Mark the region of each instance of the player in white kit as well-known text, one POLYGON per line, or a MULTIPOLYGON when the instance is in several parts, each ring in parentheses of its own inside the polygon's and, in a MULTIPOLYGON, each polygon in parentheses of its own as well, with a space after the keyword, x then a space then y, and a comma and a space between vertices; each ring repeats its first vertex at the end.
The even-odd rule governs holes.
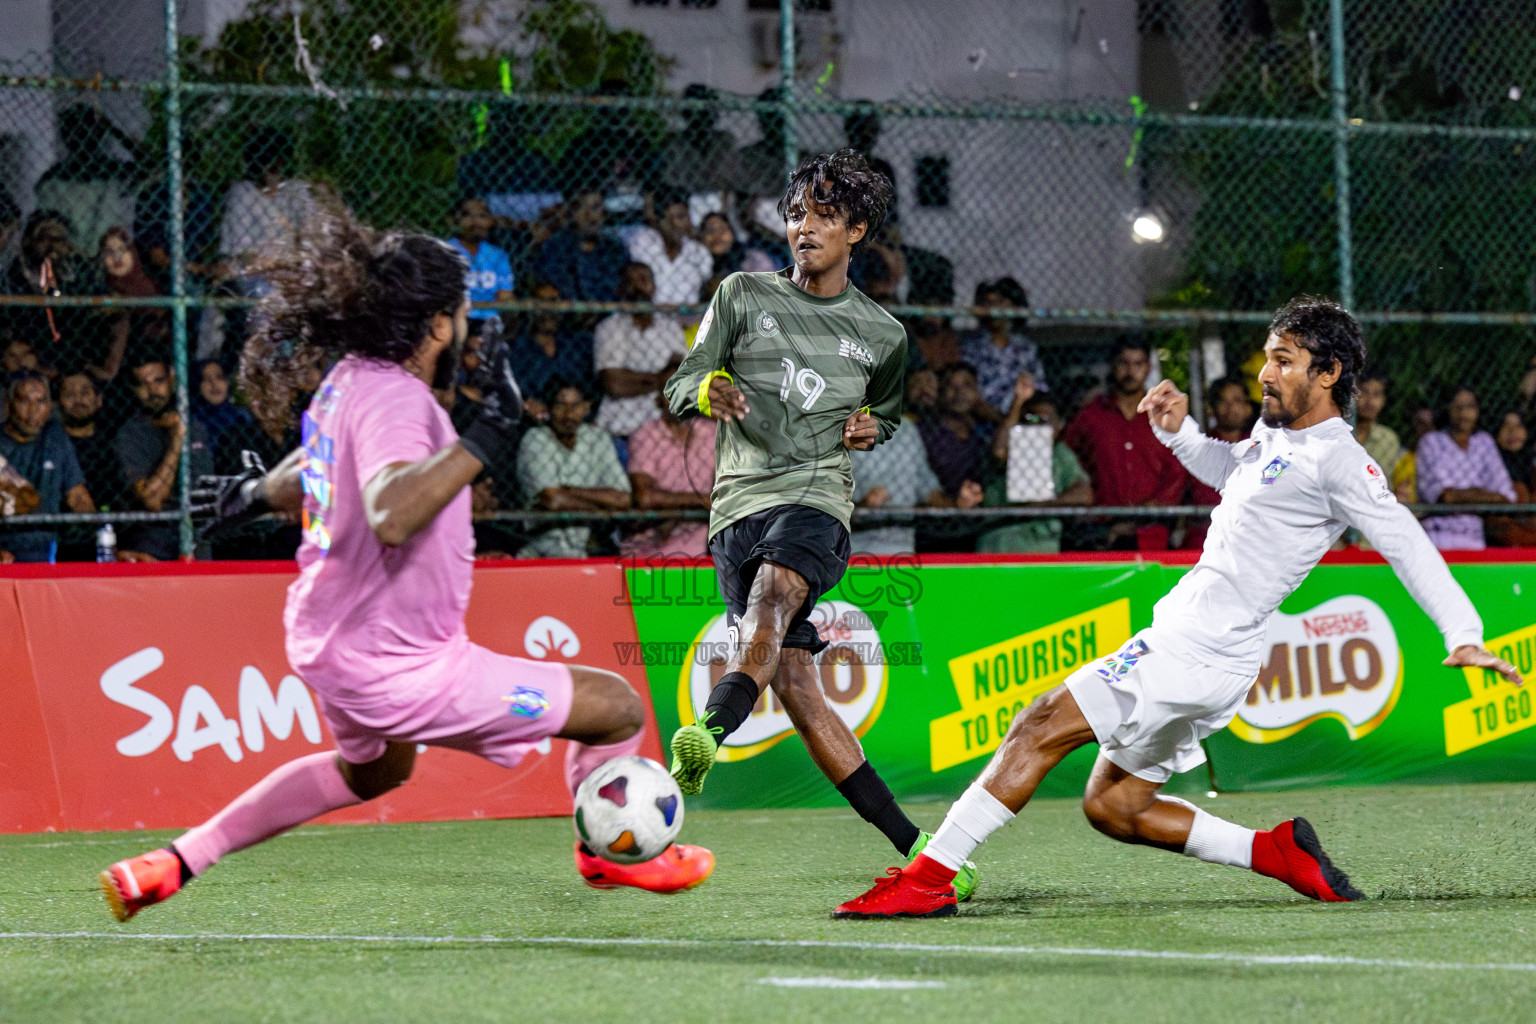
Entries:
POLYGON ((1519 684, 1517 670, 1484 648, 1481 619, 1410 511, 1398 504, 1384 475, 1354 438, 1344 414, 1367 355, 1359 326, 1341 306, 1325 300, 1301 297, 1277 311, 1265 347, 1262 420, 1249 439, 1234 444, 1206 437, 1188 414, 1188 398, 1165 380, 1142 399, 1157 434, 1195 477, 1222 491, 1198 564, 1155 606, 1152 624, 1111 655, 1088 664, 1017 716, 987 768, 954 805, 926 850, 904 869, 892 869, 869 892, 836 908, 835 918, 948 916, 958 912, 950 881, 977 845, 1019 813, 1047 772, 1073 750, 1095 740, 1101 748, 1084 796, 1084 811, 1094 827, 1112 838, 1257 871, 1320 901, 1351 901, 1363 896, 1329 860, 1306 819, 1293 818, 1266 832, 1244 828, 1159 791, 1174 773, 1193 769, 1206 759, 1199 741, 1228 725, 1258 676, 1269 617, 1350 525, 1362 531, 1445 635, 1446 666, 1489 668, 1519 684))

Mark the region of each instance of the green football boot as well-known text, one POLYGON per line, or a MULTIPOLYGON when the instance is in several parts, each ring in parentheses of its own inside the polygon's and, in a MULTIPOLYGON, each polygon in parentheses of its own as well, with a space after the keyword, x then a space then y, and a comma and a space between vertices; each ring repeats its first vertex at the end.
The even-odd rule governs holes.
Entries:
POLYGON ((686 796, 695 796, 702 792, 705 777, 715 763, 718 747, 713 731, 701 723, 681 727, 673 735, 670 746, 673 757, 670 773, 677 782, 680 790, 686 796))
MULTIPOLYGON (((957 902, 967 902, 974 893, 978 880, 978 869, 972 861, 966 860, 952 881, 957 902)), ((908 864, 912 863, 932 839, 934 834, 923 831, 909 853, 908 864)))

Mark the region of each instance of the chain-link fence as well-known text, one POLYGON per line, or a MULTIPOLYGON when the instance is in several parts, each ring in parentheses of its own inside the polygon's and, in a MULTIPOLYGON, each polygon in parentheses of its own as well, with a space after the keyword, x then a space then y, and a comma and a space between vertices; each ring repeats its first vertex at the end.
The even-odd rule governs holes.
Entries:
MULTIPOLYGON (((246 448, 275 461, 298 440, 263 432, 245 407, 236 372, 251 305, 263 290, 255 258, 299 231, 327 191, 372 225, 413 227, 456 240, 471 261, 477 332, 504 331, 532 407, 516 457, 474 488, 480 550, 511 555, 701 554, 713 450, 701 427, 663 418, 653 393, 725 273, 783 268, 791 261, 775 205, 798 154, 853 146, 896 184, 893 214, 854 263, 853 279, 908 328, 907 424, 884 449, 855 459, 857 549, 1039 551, 1198 545, 1215 493, 1182 475, 1128 410, 1144 379, 1167 375, 1188 389, 1212 432, 1239 437, 1255 416, 1257 354, 1272 309, 1299 293, 1338 296, 1367 324, 1375 369, 1359 409, 1358 434, 1407 501, 1463 499, 1455 511, 1486 511, 1488 543, 1524 543, 1536 534, 1532 508, 1496 508, 1496 496, 1528 502, 1532 463, 1524 425, 1536 401, 1536 25, 1526 0, 1136 0, 1085 6, 954 0, 941 10, 915 0, 374 0, 55 0, 27 6, 0 46, 0 360, 8 379, 0 500, 12 515, 0 548, 19 558, 94 557, 98 526, 113 522, 119 550, 152 556, 287 557, 298 526, 272 522, 200 548, 189 517, 188 481, 203 472, 234 470, 246 448)), ((461 428, 476 416, 483 372, 472 342, 455 386, 440 395, 461 428)))

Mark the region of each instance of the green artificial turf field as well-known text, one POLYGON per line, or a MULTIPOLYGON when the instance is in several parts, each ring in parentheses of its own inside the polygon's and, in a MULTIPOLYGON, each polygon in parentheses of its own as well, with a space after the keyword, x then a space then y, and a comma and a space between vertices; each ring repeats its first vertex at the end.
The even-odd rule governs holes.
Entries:
MULTIPOLYGON (((1090 831, 1074 802, 1042 800, 980 850, 981 889, 957 919, 897 922, 832 922, 830 908, 864 889, 893 858, 879 835, 844 809, 690 814, 683 837, 716 850, 717 874, 700 890, 671 897, 587 890, 572 871, 570 824, 564 819, 305 829, 232 857, 171 901, 118 926, 95 886, 98 869, 172 835, 76 834, 0 837, 0 1021, 28 1021, 618 1021, 1030 1021, 1517 1021, 1536 1019, 1536 787, 1337 788, 1199 801, 1223 816, 1263 828, 1296 812, 1311 818, 1332 855, 1373 899, 1354 905, 1316 905, 1250 873, 1114 843, 1090 831)), ((917 805, 913 817, 932 828, 944 808, 917 805)))

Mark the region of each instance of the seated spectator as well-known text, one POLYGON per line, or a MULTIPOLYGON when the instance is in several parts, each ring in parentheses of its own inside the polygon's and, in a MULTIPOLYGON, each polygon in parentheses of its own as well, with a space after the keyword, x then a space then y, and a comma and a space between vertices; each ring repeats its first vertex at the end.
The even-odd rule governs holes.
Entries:
MULTIPOLYGON (((130 343, 160 351, 170 342, 169 312, 164 309, 136 308, 111 311, 108 332, 108 344, 102 358, 91 371, 103 380, 112 380, 117 376, 130 343)), ((145 270, 130 235, 122 227, 113 227, 102 236, 98 252, 98 262, 107 293, 116 296, 139 298, 156 297, 161 293, 145 270)))
MULTIPOLYGON (((0 431, 0 457, 36 490, 39 500, 33 511, 42 515, 64 512, 89 513, 95 509, 71 443, 62 426, 52 418, 52 403, 47 380, 37 372, 24 372, 10 377, 6 388, 7 416, 4 429, 0 431)), ((0 535, 0 546, 18 562, 49 562, 55 559, 59 536, 53 529, 30 529, 0 535)))
MULTIPOLYGON (((1517 503, 1528 504, 1532 501, 1533 455, 1529 442, 1529 434, 1523 415, 1517 407, 1507 410, 1501 420, 1495 439, 1514 488, 1517 503)), ((1489 546, 1512 547, 1536 546, 1536 517, 1527 516, 1488 516, 1485 520, 1485 529, 1489 546)))
POLYGON ((980 504, 983 494, 980 482, 984 477, 992 433, 992 428, 976 419, 975 411, 982 401, 977 388, 975 370, 966 363, 957 363, 947 368, 938 380, 939 399, 934 413, 918 425, 927 455, 927 462, 938 479, 946 497, 960 507, 967 508, 980 504))
MULTIPOLYGON (((188 426, 175 408, 175 375, 163 357, 149 356, 130 367, 130 381, 140 410, 119 429, 115 443, 121 475, 129 494, 128 508, 155 512, 176 509, 180 500, 179 466, 183 445, 191 444, 190 465, 192 479, 215 472, 205 429, 196 419, 188 426)), ((179 527, 175 522, 127 524, 119 532, 119 559, 127 561, 173 560, 180 555, 179 527)))
MULTIPOLYGON (((220 215, 219 197, 212 187, 197 177, 195 169, 202 166, 197 136, 184 134, 182 140, 182 217, 185 265, 189 286, 200 286, 217 273, 216 258, 220 215)), ((132 235, 148 271, 163 295, 170 292, 172 204, 168 168, 163 161, 155 161, 153 176, 139 192, 132 235)))
MULTIPOLYGON (((594 333, 593 362, 604 397, 598 410, 597 424, 615 437, 627 438, 640 426, 661 414, 656 400, 667 367, 674 358, 680 359, 687 351, 683 330, 675 319, 665 314, 616 313, 599 322, 594 333)), ((624 301, 650 302, 653 294, 652 272, 645 263, 626 264, 621 276, 620 295, 624 301)))
MULTIPOLYGON (((689 194, 725 192, 734 187, 740 179, 735 139, 732 134, 717 127, 718 108, 701 105, 683 112, 684 130, 671 138, 659 154, 660 176, 663 183, 689 194)), ((715 90, 701 83, 691 83, 683 90, 683 100, 717 102, 719 97, 715 90)))
MULTIPOLYGON (((1083 407, 1069 424, 1061 439, 1076 453, 1090 476, 1097 505, 1110 507, 1176 505, 1186 493, 1188 475, 1170 449, 1155 439, 1147 414, 1137 412, 1151 370, 1150 349, 1145 339, 1127 336, 1117 343, 1111 365, 1107 391, 1083 407)), ((1111 550, 1166 550, 1170 529, 1166 523, 1137 519, 1112 523, 1102 540, 1111 550)))
POLYGON ((714 275, 714 262, 709 250, 693 238, 687 198, 684 193, 663 191, 655 196, 655 226, 640 227, 629 239, 628 250, 631 260, 649 267, 653 278, 654 302, 665 305, 693 305, 698 303, 703 285, 714 275))
MULTIPOLYGON (((715 473, 716 420, 706 417, 693 417, 683 422, 673 414, 663 395, 658 392, 654 400, 661 414, 636 429, 630 438, 628 471, 636 508, 655 510, 709 508, 715 473)), ((707 552, 708 524, 706 519, 692 520, 667 520, 632 537, 621 546, 621 554, 642 564, 654 564, 669 558, 704 558, 707 552)), ((682 362, 680 357, 673 359, 661 375, 664 384, 682 362)))
MULTIPOLYGON (((465 285, 472 303, 509 302, 513 297, 514 278, 508 253, 488 241, 495 221, 484 198, 466 197, 460 200, 454 210, 456 233, 449 241, 460 253, 468 264, 465 285)), ((470 333, 478 335, 489 321, 496 320, 498 330, 502 324, 500 314, 495 310, 472 308, 469 314, 470 333)))
MULTIPOLYGON (((904 418, 890 439, 870 450, 853 450, 851 454, 854 483, 854 501, 857 507, 872 509, 897 509, 924 506, 954 507, 956 503, 948 497, 929 463, 920 428, 911 420, 904 418)), ((850 537, 851 553, 872 555, 905 554, 915 552, 916 531, 913 525, 893 523, 856 529, 850 537)))
POLYGON ((1508 409, 1501 418, 1495 439, 1501 456, 1516 492, 1516 501, 1523 504, 1530 502, 1533 477, 1533 453, 1529 443, 1529 431, 1523 415, 1518 409, 1508 409))
POLYGON ((8 376, 25 371, 42 372, 35 350, 29 342, 19 338, 13 338, 6 341, 0 353, 0 376, 8 376))
MULTIPOLYGON (((1416 452, 1417 491, 1424 502, 1453 504, 1513 502, 1517 495, 1493 437, 1477 428, 1480 411, 1476 394, 1467 386, 1455 390, 1447 409, 1447 428, 1424 435, 1416 452)), ((1421 521, 1431 541, 1441 550, 1481 550, 1486 547, 1482 517, 1477 515, 1429 516, 1421 521)))
MULTIPOLYGON (((978 328, 963 333, 960 345, 961 357, 977 368, 978 384, 986 408, 978 414, 996 423, 1009 408, 1015 383, 1021 373, 1030 373, 1037 391, 1050 391, 1036 343, 1023 333, 1024 320, 999 317, 983 317, 978 328)), ((980 308, 1019 309, 1028 308, 1028 299, 1023 287, 1010 276, 977 284, 973 304, 980 308)))
POLYGON ((939 395, 939 374, 931 367, 921 367, 910 372, 906 380, 903 417, 917 423, 922 423, 936 411, 939 395))
POLYGON ((1526 369, 1517 386, 1517 398, 1525 421, 1528 425, 1536 421, 1536 352, 1527 357, 1526 369))
POLYGON ((211 458, 217 473, 233 475, 243 471, 241 452, 247 448, 258 450, 258 428, 251 411, 231 400, 228 377, 218 360, 208 359, 195 364, 192 371, 197 388, 190 398, 193 421, 201 424, 207 438, 211 458))
POLYGON ((1361 378, 1357 395, 1355 437, 1383 472, 1390 474, 1395 468, 1402 453, 1402 446, 1396 433, 1378 422, 1386 403, 1388 379, 1385 373, 1378 369, 1369 369, 1361 378))
MULTIPOLYGON (((37 210, 26 219, 19 250, 7 271, 4 287, 7 295, 82 296, 97 294, 96 279, 87 261, 70 241, 71 232, 67 219, 55 211, 37 210)), ((0 334, 24 340, 34 348, 43 367, 51 367, 66 361, 74 362, 94 346, 97 317, 92 311, 78 307, 0 306, 0 334)))
POLYGON ((1413 412, 1410 422, 1413 440, 1411 445, 1405 447, 1391 473, 1395 495, 1400 502, 1411 504, 1419 502, 1417 487, 1416 452, 1423 438, 1435 430, 1435 414, 1433 408, 1421 407, 1413 412))
POLYGON ((544 242, 537 257, 535 273, 539 280, 554 285, 559 297, 569 300, 615 301, 619 272, 630 259, 624 245, 604 229, 606 215, 601 191, 587 190, 570 195, 567 225, 544 242))
MULTIPOLYGON (((1207 435, 1231 444, 1249 438, 1256 414, 1246 386, 1242 381, 1228 377, 1211 382, 1206 392, 1207 414, 1205 423, 1207 435)), ((1191 503, 1198 505, 1217 505, 1220 501, 1220 491, 1191 476, 1191 503)))
POLYGON ((931 316, 922 318, 915 330, 915 343, 909 351, 909 357, 915 355, 918 364, 936 372, 963 360, 958 336, 948 318, 931 316))
POLYGON ((717 278, 741 270, 746 251, 745 246, 739 242, 728 218, 721 212, 712 212, 705 215, 700 223, 697 234, 700 242, 710 254, 712 261, 712 276, 717 278))
MULTIPOLYGON (((541 397, 553 379, 587 382, 593 377, 593 339, 590 333, 568 329, 566 315, 551 311, 534 311, 528 318, 528 329, 510 344, 509 358, 515 377, 525 396, 525 409, 532 418, 542 421, 548 418, 548 410, 541 397)), ((535 287, 532 298, 543 301, 559 301, 560 295, 553 285, 541 283, 535 287)))
POLYGON ((142 145, 93 105, 82 103, 65 108, 58 116, 58 139, 62 157, 41 176, 36 187, 37 207, 61 212, 70 226, 70 239, 75 250, 89 253, 108 229, 115 226, 131 227, 135 220, 135 196, 139 174, 136 161, 142 145), (108 148, 114 142, 126 150, 131 159, 119 160, 108 148))
MULTIPOLYGON (((549 424, 530 429, 522 438, 517 457, 517 478, 526 508, 570 512, 627 510, 631 505, 631 484, 619 461, 611 436, 599 426, 585 422, 592 406, 584 389, 574 381, 556 379, 547 386, 544 397, 549 411, 549 424)), ((534 538, 518 552, 518 558, 586 558, 591 537, 590 526, 557 527, 534 538)))
MULTIPOLYGON (((1085 506, 1092 503, 1093 493, 1088 477, 1072 450, 1059 440, 1065 423, 1054 398, 1047 394, 1036 394, 1030 375, 1022 374, 1016 383, 1013 401, 994 439, 993 455, 1003 471, 993 473, 986 488, 985 505, 991 507, 1085 506), (1044 423, 1052 429, 1051 470, 1054 497, 1037 503, 1008 502, 1006 469, 1010 451, 1011 428, 1023 422, 1044 423)), ((976 551, 989 553, 1058 553, 1062 550, 1063 521, 1055 518, 1038 518, 990 529, 978 538, 976 551)))
POLYGON ((123 487, 114 440, 99 419, 103 405, 101 386, 94 376, 82 369, 65 372, 58 385, 58 405, 64 431, 71 441, 89 493, 99 508, 121 508, 123 487))

